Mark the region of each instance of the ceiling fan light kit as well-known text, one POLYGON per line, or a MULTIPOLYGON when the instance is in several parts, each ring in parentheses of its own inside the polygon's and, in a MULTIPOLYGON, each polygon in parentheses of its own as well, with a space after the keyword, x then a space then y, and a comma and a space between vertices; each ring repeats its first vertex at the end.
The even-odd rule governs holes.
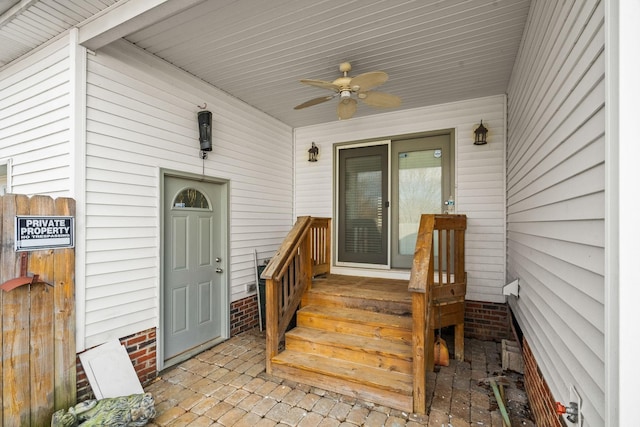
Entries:
POLYGON ((322 103, 330 100, 339 95, 339 101, 337 111, 338 118, 341 120, 351 118, 355 113, 357 109, 357 99, 361 100, 366 104, 373 107, 386 108, 394 108, 401 105, 401 100, 398 96, 387 93, 369 90, 384 83, 388 80, 388 74, 382 71, 374 71, 361 74, 352 78, 348 76, 348 72, 351 71, 351 65, 348 61, 340 64, 339 68, 343 75, 332 82, 309 79, 302 79, 301 83, 324 89, 334 91, 333 95, 326 96, 312 99, 296 106, 294 109, 301 109, 322 103))

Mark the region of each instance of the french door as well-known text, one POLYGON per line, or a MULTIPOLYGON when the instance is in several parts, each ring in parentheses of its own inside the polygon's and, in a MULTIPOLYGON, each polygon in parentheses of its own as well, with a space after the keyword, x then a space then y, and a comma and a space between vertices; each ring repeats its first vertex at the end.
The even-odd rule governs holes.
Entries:
POLYGON ((395 141, 387 141, 373 145, 338 149, 338 254, 337 261, 339 265, 363 264, 372 266, 410 269, 414 252, 420 216, 424 213, 443 213, 445 200, 452 194, 453 183, 451 143, 451 134, 447 134, 395 141))

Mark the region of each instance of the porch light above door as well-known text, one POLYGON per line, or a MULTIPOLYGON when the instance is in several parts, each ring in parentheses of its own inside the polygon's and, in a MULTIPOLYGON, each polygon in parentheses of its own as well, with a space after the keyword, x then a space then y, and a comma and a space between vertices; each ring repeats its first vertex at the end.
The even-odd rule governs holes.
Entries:
POLYGON ((483 145, 487 143, 487 136, 488 130, 483 124, 481 119, 481 122, 479 126, 474 130, 475 136, 474 145, 483 145))

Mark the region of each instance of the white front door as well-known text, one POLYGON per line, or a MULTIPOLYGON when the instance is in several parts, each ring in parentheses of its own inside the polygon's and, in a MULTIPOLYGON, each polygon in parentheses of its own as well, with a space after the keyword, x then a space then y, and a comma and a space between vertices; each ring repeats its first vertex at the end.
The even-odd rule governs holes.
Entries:
POLYGON ((163 342, 164 367, 176 363, 222 340, 223 328, 228 326, 226 281, 224 243, 226 232, 223 219, 226 202, 223 198, 223 184, 166 176, 164 188, 164 230, 163 342))

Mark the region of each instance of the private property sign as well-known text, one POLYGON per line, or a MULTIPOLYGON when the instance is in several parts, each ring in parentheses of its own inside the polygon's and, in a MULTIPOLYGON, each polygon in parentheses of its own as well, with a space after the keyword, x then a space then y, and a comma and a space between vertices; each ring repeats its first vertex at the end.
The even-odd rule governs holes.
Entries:
POLYGON ((16 216, 15 229, 15 247, 16 251, 25 251, 49 249, 64 248, 70 248, 74 246, 74 218, 65 216, 16 216))

